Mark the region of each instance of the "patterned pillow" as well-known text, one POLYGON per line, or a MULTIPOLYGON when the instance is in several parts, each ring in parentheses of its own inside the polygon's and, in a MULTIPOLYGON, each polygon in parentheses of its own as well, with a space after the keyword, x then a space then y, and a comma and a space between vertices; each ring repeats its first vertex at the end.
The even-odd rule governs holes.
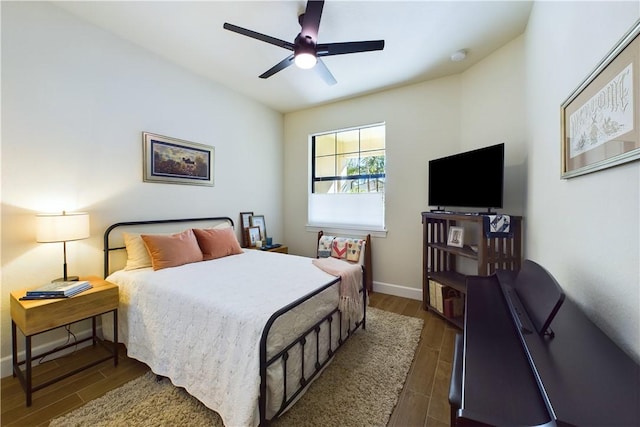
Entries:
POLYGON ((327 258, 331 256, 332 241, 334 240, 334 236, 323 235, 320 238, 318 245, 318 249, 317 253, 319 258, 327 258))
POLYGON ((356 239, 349 239, 347 246, 347 252, 346 257, 347 261, 357 262, 359 261, 362 245, 364 242, 364 240, 356 239))
POLYGON ((336 237, 333 241, 331 248, 331 257, 342 259, 346 259, 347 251, 347 247, 348 243, 351 239, 348 238, 336 237))

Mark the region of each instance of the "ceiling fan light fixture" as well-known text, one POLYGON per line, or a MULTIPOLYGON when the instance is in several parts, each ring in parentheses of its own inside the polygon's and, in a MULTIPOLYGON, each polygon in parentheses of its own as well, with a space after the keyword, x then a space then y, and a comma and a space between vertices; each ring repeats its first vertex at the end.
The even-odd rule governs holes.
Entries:
POLYGON ((316 65, 317 59, 315 55, 310 53, 303 52, 295 55, 295 59, 294 59, 296 66, 302 69, 308 69, 312 68, 316 65))
POLYGON ((294 52, 257 77, 264 79, 268 78, 294 64, 301 69, 315 68, 324 81, 329 85, 336 85, 336 80, 320 57, 382 50, 385 44, 384 40, 375 40, 318 44, 318 31, 324 5, 324 0, 308 0, 303 14, 299 15, 298 20, 301 27, 300 33, 296 37, 293 43, 260 33, 225 22, 222 28, 294 52))

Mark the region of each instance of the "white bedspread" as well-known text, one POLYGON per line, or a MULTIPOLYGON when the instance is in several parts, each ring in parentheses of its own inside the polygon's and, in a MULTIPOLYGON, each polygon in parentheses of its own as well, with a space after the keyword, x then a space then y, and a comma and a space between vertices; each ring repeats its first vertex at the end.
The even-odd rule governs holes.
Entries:
MULTIPOLYGON (((265 323, 275 311, 336 278, 311 265, 313 259, 247 249, 243 254, 156 271, 149 269, 116 272, 106 278, 120 287, 119 341, 125 343, 129 356, 144 362, 157 374, 169 377, 174 385, 183 387, 207 406, 220 414, 226 426, 256 426, 259 420, 257 409, 259 390, 259 342, 265 323)), ((316 321, 316 316, 338 306, 338 286, 333 286, 316 298, 312 307, 308 303, 277 324, 277 334, 269 339, 269 354, 278 350, 277 346, 289 341, 316 321)), ((112 328, 106 325, 103 329, 106 336, 112 328)))

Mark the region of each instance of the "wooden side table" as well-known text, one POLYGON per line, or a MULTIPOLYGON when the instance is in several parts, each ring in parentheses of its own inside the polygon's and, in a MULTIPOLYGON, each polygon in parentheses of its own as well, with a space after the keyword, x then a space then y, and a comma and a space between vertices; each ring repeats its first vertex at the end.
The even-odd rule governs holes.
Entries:
POLYGON ((259 248, 253 247, 249 247, 244 249, 262 250, 268 252, 276 252, 281 253, 288 254, 288 246, 282 245, 281 246, 274 248, 264 250, 259 248))
POLYGON ((12 323, 12 352, 13 376, 18 378, 26 394, 26 405, 30 406, 32 402, 32 393, 88 368, 113 358, 115 367, 118 363, 117 335, 118 325, 117 311, 119 299, 118 286, 94 276, 81 279, 87 280, 92 284, 92 288, 70 298, 39 300, 20 300, 26 293, 27 289, 12 291, 10 297, 10 307, 12 323), (93 346, 99 343, 109 350, 111 354, 36 386, 32 382, 32 365, 33 359, 37 359, 89 340, 93 340, 93 346), (37 355, 32 355, 32 337, 38 334, 84 320, 92 318, 92 336, 77 341, 37 355), (113 316, 114 324, 114 341, 110 349, 96 334, 96 317, 111 312, 113 316), (17 338, 16 325, 25 337, 25 360, 19 362, 17 351, 17 338), (25 365, 24 372, 20 365, 25 365))
POLYGON ((265 251, 272 252, 276 252, 281 253, 288 254, 288 246, 283 245, 281 246, 276 248, 268 249, 265 251))

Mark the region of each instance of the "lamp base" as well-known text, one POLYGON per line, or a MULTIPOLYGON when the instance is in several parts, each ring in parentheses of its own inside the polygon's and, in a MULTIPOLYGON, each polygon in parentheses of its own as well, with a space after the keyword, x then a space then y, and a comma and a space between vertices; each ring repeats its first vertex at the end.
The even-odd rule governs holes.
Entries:
MULTIPOLYGON (((66 280, 66 281, 79 281, 79 276, 68 276, 66 280)), ((65 280, 62 276, 61 278, 58 278, 51 281, 53 282, 61 282, 65 281, 65 280)))

